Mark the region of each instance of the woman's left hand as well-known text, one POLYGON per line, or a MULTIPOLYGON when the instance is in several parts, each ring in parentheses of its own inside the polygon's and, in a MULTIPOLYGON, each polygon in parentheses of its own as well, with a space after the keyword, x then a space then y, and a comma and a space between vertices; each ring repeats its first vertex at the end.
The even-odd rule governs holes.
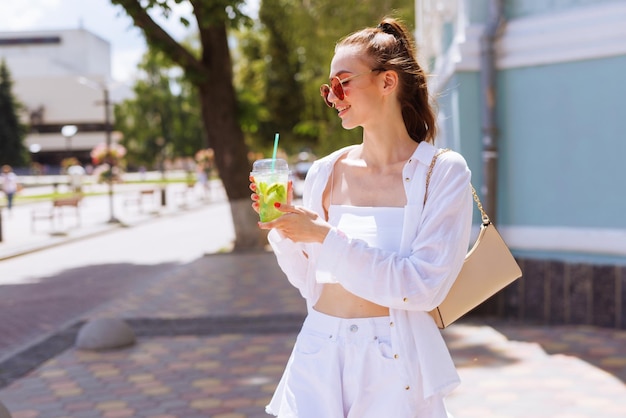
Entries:
POLYGON ((260 229, 270 229, 275 228, 285 237, 290 239, 295 242, 317 242, 322 243, 332 227, 316 213, 301 206, 295 206, 277 203, 275 207, 284 214, 275 220, 268 222, 259 222, 260 229))

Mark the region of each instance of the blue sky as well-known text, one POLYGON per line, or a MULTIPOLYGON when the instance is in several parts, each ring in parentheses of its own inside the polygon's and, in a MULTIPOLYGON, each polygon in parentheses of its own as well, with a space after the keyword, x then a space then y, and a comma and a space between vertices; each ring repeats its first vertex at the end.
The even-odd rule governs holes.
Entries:
MULTIPOLYGON (((112 61, 112 72, 114 80, 126 82, 132 81, 136 66, 145 50, 145 43, 139 30, 133 27, 131 19, 127 17, 120 6, 113 6, 109 0, 0 0, 0 32, 17 31, 71 29, 83 28, 92 32, 111 43, 112 61)), ((158 16, 153 16, 162 23, 174 38, 181 39, 186 35, 187 29, 180 25, 166 22, 158 16)), ((175 7, 175 16, 183 14, 191 9, 186 3, 175 7)), ((250 0, 253 9, 257 9, 259 0, 250 0)))

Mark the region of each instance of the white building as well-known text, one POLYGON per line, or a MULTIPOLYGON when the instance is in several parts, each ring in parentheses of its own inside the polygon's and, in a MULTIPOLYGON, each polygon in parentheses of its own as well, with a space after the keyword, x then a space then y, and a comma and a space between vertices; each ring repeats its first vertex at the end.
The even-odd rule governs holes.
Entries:
MULTIPOLYGON (((89 163, 89 152, 96 144, 107 141, 105 96, 111 86, 111 50, 109 42, 84 29, 18 32, 0 32, 0 58, 5 60, 14 82, 13 89, 14 96, 26 107, 23 118, 30 128, 26 141, 26 146, 37 153, 32 159, 56 167, 64 157, 75 156, 85 163, 89 163), (70 137, 64 137, 61 132, 65 125, 77 126, 76 134, 70 137)), ((109 105, 110 119, 112 124, 112 110, 109 105)), ((112 91, 113 96, 119 91, 112 91)), ((114 101, 112 96, 109 101, 114 101)))

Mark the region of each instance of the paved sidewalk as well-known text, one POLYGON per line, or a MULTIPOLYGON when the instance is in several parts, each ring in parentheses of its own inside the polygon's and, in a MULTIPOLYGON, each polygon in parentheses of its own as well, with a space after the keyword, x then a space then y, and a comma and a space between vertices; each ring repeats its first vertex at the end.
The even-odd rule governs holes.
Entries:
MULTIPOLYGON (((271 253, 260 252, 241 254, 212 254, 179 266, 173 274, 157 276, 153 280, 96 309, 76 321, 102 317, 117 317, 126 319, 139 336, 137 344, 128 348, 103 352, 78 351, 72 345, 77 326, 61 330, 52 338, 42 342, 30 355, 43 358, 34 369, 0 389, 0 401, 6 405, 14 418, 75 418, 108 417, 194 418, 198 417, 231 418, 265 417, 264 406, 269 400, 287 359, 304 313, 304 303, 279 270, 271 253)), ((448 407, 456 418, 519 417, 580 418, 584 417, 623 418, 626 414, 626 331, 580 326, 531 326, 473 319, 462 321, 443 332, 464 382, 448 400, 448 407)), ((92 233, 100 232, 95 218, 92 233)), ((137 222, 151 218, 136 217, 137 222)))
MULTIPOLYGON (((156 185, 116 184, 113 188, 113 209, 112 213, 108 192, 108 184, 91 184, 86 187, 87 191, 103 193, 101 195, 85 197, 80 204, 77 218, 75 208, 63 207, 61 220, 38 219, 33 221, 33 214, 48 214, 53 206, 50 201, 17 205, 10 212, 2 207, 2 240, 0 244, 0 261, 6 259, 72 241, 86 238, 122 227, 135 225, 144 222, 154 220, 161 216, 181 214, 186 210, 200 207, 212 201, 224 199, 223 187, 219 181, 212 181, 210 192, 206 195, 199 184, 191 190, 184 184, 170 184, 165 191, 166 205, 161 205, 161 190, 156 185), (140 195, 141 190, 155 190, 152 195, 140 195), (120 222, 109 223, 112 217, 120 222)), ((54 189, 50 186, 25 188, 22 194, 52 193, 54 189)), ((66 186, 60 186, 58 191, 64 191, 66 186)))

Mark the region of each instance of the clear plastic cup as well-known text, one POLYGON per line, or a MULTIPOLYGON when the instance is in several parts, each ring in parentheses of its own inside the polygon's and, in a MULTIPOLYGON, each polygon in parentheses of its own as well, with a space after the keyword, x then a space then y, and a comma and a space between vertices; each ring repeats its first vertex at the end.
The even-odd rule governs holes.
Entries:
POLYGON ((256 192, 259 197, 259 217, 261 222, 268 222, 280 217, 283 213, 276 209, 274 205, 277 202, 284 204, 287 202, 287 195, 289 176, 290 172, 286 161, 282 159, 276 159, 272 167, 273 159, 262 159, 254 162, 251 174, 256 186, 256 192))

